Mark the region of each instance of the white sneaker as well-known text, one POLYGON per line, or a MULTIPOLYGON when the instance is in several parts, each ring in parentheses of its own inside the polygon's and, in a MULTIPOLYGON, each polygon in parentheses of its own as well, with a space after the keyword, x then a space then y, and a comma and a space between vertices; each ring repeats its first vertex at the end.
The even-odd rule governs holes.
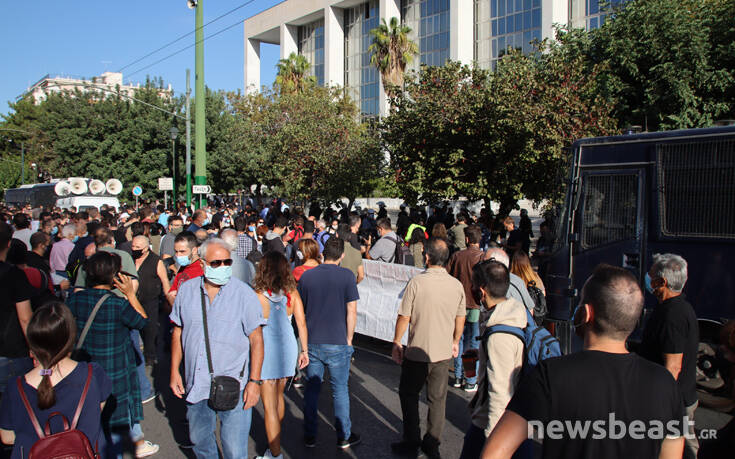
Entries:
POLYGON ((267 449, 263 456, 256 456, 255 459, 283 459, 283 455, 281 452, 281 454, 277 456, 273 456, 270 450, 268 449, 267 449))
POLYGON ((156 454, 160 449, 159 445, 151 443, 151 442, 146 440, 141 444, 137 445, 136 450, 136 458, 142 458, 150 456, 156 454))

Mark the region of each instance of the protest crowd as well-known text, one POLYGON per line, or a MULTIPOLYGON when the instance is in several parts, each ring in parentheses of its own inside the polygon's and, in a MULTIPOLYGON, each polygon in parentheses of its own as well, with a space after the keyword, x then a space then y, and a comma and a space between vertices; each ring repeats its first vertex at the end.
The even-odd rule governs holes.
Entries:
MULTIPOLYGON (((186 402, 189 442, 181 444, 199 458, 247 458, 253 407, 262 402, 268 447, 259 458, 282 458, 282 435, 301 435, 306 449, 333 440, 337 449, 364 449, 362 457, 369 457, 370 444, 387 440, 363 437, 353 429, 350 407, 350 375, 359 302, 358 284, 365 278, 365 259, 413 266, 421 270, 407 282, 396 316, 392 358, 401 368, 398 392, 403 424, 390 447, 397 457, 439 458, 448 389, 473 394, 466 416, 472 420, 457 458, 674 458, 702 456, 692 422, 698 405, 695 378, 699 337, 692 299, 681 294, 687 279, 687 261, 676 254, 658 254, 648 269, 645 288, 659 301, 634 353, 627 342, 641 315, 645 295, 629 270, 600 264, 585 284, 571 322, 582 349, 563 356, 558 342, 546 327, 544 263, 555 241, 551 221, 544 221, 535 236, 528 213, 522 210, 519 221, 483 208, 479 215, 462 208, 457 214, 441 205, 424 210, 403 205, 393 223, 384 204, 373 210, 289 206, 281 201, 214 197, 202 209, 166 208, 155 201, 138 207, 71 209, 0 206, 0 435, 8 458, 49 457, 61 447, 85 449, 93 457, 121 458, 128 444, 134 457, 177 457, 180 451, 165 451, 142 430, 143 405, 158 398, 151 381, 152 368, 169 361, 171 393, 186 402), (303 432, 282 432, 285 391, 303 392, 303 432), (334 434, 318 431, 318 403, 324 379, 331 385, 334 434), (428 417, 420 420, 419 400, 425 386, 428 417), (590 434, 570 433, 574 421, 590 434), (629 429, 623 436, 615 436, 618 423, 629 429)), ((735 323, 724 327, 721 344, 724 355, 735 363, 735 323)), ((732 454, 733 426, 727 426, 730 438, 709 447, 732 454)))

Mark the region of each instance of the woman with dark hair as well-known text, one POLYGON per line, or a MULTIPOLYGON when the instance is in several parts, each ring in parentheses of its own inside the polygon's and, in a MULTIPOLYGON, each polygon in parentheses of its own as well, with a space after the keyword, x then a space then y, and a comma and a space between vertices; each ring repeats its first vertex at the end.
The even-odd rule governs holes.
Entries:
POLYGON ((0 435, 3 443, 13 445, 12 459, 27 457, 33 444, 40 440, 22 398, 27 399, 35 417, 42 427, 50 420, 51 431, 57 433, 63 430, 62 416, 56 416, 57 411, 72 423, 89 375, 89 385, 76 428, 86 435, 92 447, 97 450, 102 441, 101 411, 111 391, 111 382, 101 367, 95 363, 88 364, 78 363, 69 357, 76 338, 75 320, 70 311, 62 302, 52 302, 41 307, 33 313, 27 328, 27 339, 35 367, 26 374, 9 383, 0 406, 0 435))
POLYGON ((448 233, 446 227, 443 223, 436 223, 433 225, 431 237, 436 238, 440 238, 446 240, 448 239, 448 233))
POLYGON ((302 238, 298 242, 299 250, 304 255, 303 264, 297 267, 293 271, 293 276, 296 282, 298 282, 303 274, 305 272, 321 264, 319 249, 317 242, 312 239, 302 238))
POLYGON ((423 268, 425 267, 423 251, 426 239, 424 230, 417 226, 411 232, 408 240, 409 248, 414 260, 414 266, 418 268, 423 268))
POLYGON ((88 288, 70 295, 68 305, 76 319, 77 333, 81 332, 99 301, 106 296, 94 317, 79 354, 89 356, 90 361, 98 363, 112 380, 112 399, 103 415, 103 425, 109 446, 108 457, 122 457, 122 435, 129 435, 136 447, 136 457, 145 457, 156 453, 160 447, 145 440, 139 423, 143 418, 140 385, 136 368, 137 364, 130 337, 130 329, 142 330, 147 322, 146 312, 138 300, 131 278, 120 271, 121 259, 116 253, 99 251, 86 260, 84 266, 88 288), (116 287, 125 297, 120 297, 109 291, 116 287))
POLYGON ((255 288, 263 309, 263 314, 267 321, 267 326, 263 327, 264 357, 260 378, 264 380, 261 391, 264 410, 265 426, 269 448, 261 458, 282 458, 281 449, 281 424, 285 415, 284 392, 287 378, 294 376, 297 362, 300 369, 304 368, 309 364, 307 331, 303 306, 287 259, 279 252, 272 251, 265 253, 259 264, 255 279, 255 288), (301 344, 299 352, 290 317, 293 313, 301 344))

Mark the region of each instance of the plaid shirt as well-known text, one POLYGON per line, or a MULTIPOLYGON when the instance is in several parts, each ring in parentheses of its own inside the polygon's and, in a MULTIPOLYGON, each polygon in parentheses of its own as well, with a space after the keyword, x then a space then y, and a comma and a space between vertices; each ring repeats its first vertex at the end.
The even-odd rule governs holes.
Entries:
MULTIPOLYGON (((135 311, 126 299, 111 295, 101 306, 81 348, 90 355, 92 361, 100 365, 112 382, 113 412, 109 422, 110 426, 128 426, 143 419, 143 414, 139 382, 137 376, 135 355, 130 336, 130 329, 142 329, 148 321, 135 311)), ((71 294, 66 303, 76 319, 78 339, 97 301, 110 291, 90 288, 71 294)))
POLYGON ((236 254, 245 259, 253 250, 256 247, 254 239, 246 233, 241 233, 243 234, 238 234, 238 242, 236 250, 236 254))

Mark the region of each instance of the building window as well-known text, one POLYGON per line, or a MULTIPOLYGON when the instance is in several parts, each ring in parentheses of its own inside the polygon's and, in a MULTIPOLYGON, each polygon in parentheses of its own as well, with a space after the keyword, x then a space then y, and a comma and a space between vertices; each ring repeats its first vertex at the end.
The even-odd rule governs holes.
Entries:
POLYGON ((305 56, 311 65, 309 72, 309 76, 315 76, 318 84, 324 86, 324 19, 298 27, 299 42, 299 53, 305 56))
POLYGON ((345 9, 344 23, 345 39, 345 85, 349 90, 350 96, 355 99, 363 115, 370 116, 379 116, 379 82, 378 71, 370 62, 370 53, 367 49, 373 41, 369 31, 379 25, 379 11, 378 0, 372 0, 354 7, 345 9))
POLYGON ((541 40, 541 0, 475 0, 474 31, 474 58, 481 67, 494 69, 499 58, 506 54, 508 48, 514 48, 526 54, 534 49, 532 44, 533 40, 541 40))
POLYGON ((601 0, 573 0, 571 9, 572 21, 573 26, 579 28, 584 28, 588 30, 596 29, 602 25, 609 14, 611 9, 620 5, 627 0, 607 0, 608 7, 603 9, 601 0))
POLYGON ((450 0, 402 0, 401 7, 403 22, 413 30, 409 37, 419 45, 419 59, 415 59, 410 69, 418 70, 419 65, 438 66, 444 65, 449 58, 450 47, 449 28, 450 17, 449 12, 450 0))

